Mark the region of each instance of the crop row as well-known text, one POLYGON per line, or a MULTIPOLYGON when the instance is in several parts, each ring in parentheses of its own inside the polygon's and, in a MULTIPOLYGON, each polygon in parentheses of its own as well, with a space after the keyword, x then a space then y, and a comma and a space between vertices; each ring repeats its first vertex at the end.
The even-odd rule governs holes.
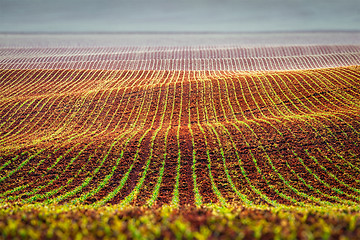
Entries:
POLYGON ((358 64, 360 60, 359 52, 360 48, 356 45, 334 45, 330 46, 318 45, 309 45, 254 47, 245 47, 234 45, 229 46, 177 47, 168 46, 150 47, 139 46, 115 47, 92 47, 74 48, 70 47, 64 48, 57 47, 45 48, 0 48, 0 69, 79 69, 88 70, 92 69, 105 70, 184 70, 188 71, 193 70, 216 70, 229 71, 240 70, 244 71, 275 70, 312 69, 318 68, 348 66, 358 64))
POLYGON ((335 207, 345 205, 357 208, 360 199, 359 122, 360 75, 358 66, 312 70, 261 72, 211 71, 123 71, 89 70, 1 70, 0 135, 0 199, 2 203, 13 202, 50 204, 55 203, 91 204, 98 207, 106 204, 135 205, 155 205, 170 204, 176 206, 190 204, 198 206, 211 203, 217 203, 224 206, 233 203, 249 206, 263 204, 277 207, 286 205, 335 207))

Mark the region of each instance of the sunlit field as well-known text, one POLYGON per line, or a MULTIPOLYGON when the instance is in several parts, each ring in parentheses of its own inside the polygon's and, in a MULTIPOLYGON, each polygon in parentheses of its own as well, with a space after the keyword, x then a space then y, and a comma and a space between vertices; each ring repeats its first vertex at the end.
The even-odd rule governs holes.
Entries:
POLYGON ((3 36, 0 46, 0 230, 2 238, 47 238, 56 239, 77 238, 220 239, 238 238, 253 239, 356 239, 360 234, 360 46, 356 41, 358 34, 350 33, 342 38, 332 33, 316 34, 180 35, 115 35, 111 36, 23 35, 3 36))

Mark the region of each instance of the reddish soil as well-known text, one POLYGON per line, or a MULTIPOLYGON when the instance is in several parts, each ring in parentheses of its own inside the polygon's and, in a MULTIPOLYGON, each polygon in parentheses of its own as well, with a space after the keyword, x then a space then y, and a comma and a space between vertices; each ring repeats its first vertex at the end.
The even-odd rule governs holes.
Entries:
POLYGON ((23 202, 42 201, 62 196, 83 185, 82 189, 60 201, 70 202, 95 189, 100 188, 83 202, 89 204, 99 201, 115 190, 129 170, 133 166, 122 189, 109 199, 108 204, 121 203, 135 188, 143 175, 148 160, 151 156, 144 182, 131 204, 144 206, 153 195, 164 159, 166 164, 155 205, 171 204, 179 168, 178 196, 180 205, 196 205, 194 177, 203 203, 221 203, 220 194, 227 203, 243 204, 240 194, 256 204, 281 204, 290 205, 334 203, 358 204, 360 200, 360 131, 360 71, 358 66, 310 70, 255 72, 188 71, 72 70, 1 70, 0 111, 0 199, 10 202, 23 202), (91 176, 90 182, 83 183, 91 176), (234 186, 240 195, 233 190, 234 186))

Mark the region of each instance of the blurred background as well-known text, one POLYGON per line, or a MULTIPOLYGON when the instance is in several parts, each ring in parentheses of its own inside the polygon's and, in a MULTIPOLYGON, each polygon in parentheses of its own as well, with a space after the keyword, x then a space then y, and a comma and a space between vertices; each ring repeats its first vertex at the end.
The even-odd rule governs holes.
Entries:
POLYGON ((0 32, 96 32, 226 32, 247 32, 302 31, 360 31, 360 0, 0 0, 0 32))

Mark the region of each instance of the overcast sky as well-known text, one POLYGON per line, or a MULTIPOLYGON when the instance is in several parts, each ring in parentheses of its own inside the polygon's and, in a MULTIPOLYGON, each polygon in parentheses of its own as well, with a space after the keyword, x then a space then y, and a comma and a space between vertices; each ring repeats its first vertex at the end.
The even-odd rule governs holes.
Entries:
POLYGON ((360 0, 174 0, 64 0, 0 0, 0 32, 145 32, 242 32, 287 31, 337 30, 360 30, 360 0))

